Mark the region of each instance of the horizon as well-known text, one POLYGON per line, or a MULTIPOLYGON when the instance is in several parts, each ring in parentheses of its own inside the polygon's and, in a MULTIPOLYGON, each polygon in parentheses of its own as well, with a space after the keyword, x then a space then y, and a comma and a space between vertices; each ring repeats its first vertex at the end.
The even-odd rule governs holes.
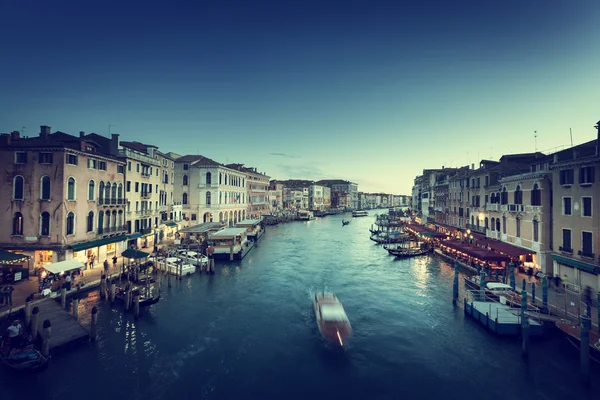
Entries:
POLYGON ((301 5, 267 1, 206 4, 105 3, 83 7, 67 0, 61 6, 24 2, 5 5, 6 22, 0 28, 6 62, 0 68, 7 81, 2 84, 0 132, 23 131, 25 136, 35 136, 40 124, 76 136, 78 132, 120 133, 120 140, 156 145, 162 153, 199 154, 224 164, 239 163, 256 168, 275 180, 304 179, 316 181, 335 177, 357 183, 361 192, 410 195, 414 178, 424 169, 457 168, 510 154, 552 150, 596 139, 595 123, 600 119, 600 103, 593 84, 600 81, 595 39, 600 36, 600 5, 593 1, 581 1, 576 7, 557 0, 521 2, 515 0, 483 3, 472 0, 449 3, 431 0, 417 4, 410 2, 305 2, 301 5))

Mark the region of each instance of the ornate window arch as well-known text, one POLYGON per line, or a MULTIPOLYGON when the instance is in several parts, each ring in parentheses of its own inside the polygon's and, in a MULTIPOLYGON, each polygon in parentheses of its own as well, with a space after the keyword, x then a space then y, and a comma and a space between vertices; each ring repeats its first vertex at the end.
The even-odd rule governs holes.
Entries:
POLYGON ((49 212, 42 212, 40 216, 40 236, 50 236, 50 216, 49 212))
POLYGON ((66 223, 66 235, 74 235, 75 233, 75 213, 71 211, 67 214, 66 223))
POLYGON ((18 175, 14 177, 13 182, 13 199, 16 200, 23 200, 24 198, 24 180, 23 176, 18 175))
POLYGON ((20 212, 16 212, 13 217, 12 234, 12 235, 17 236, 22 236, 23 234, 23 216, 20 212))
POLYGON ((69 177, 67 181, 67 200, 71 201, 75 201, 76 199, 76 181, 74 177, 69 177))
POLYGON ((94 201, 95 199, 95 182, 94 180, 90 180, 88 183, 88 201, 94 201))

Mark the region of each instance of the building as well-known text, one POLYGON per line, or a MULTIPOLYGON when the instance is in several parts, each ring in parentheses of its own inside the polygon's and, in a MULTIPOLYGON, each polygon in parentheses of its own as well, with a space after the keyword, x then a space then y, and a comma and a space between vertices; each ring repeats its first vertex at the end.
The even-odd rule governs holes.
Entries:
POLYGON ((247 173, 239 170, 233 169, 201 155, 185 155, 175 159, 174 190, 175 201, 181 201, 183 216, 187 226, 216 221, 222 222, 231 226, 247 217, 247 173))
POLYGON ((0 246, 5 250, 16 251, 30 256, 33 261, 32 267, 38 267, 55 262, 75 258, 85 262, 94 255, 99 263, 124 249, 127 229, 125 222, 125 162, 115 156, 117 142, 104 138, 113 145, 112 150, 106 148, 93 136, 87 136, 81 131, 79 137, 62 132, 51 133, 50 126, 41 126, 39 137, 21 137, 19 132, 1 136, 0 151, 4 154, 0 161, 10 189, 0 194, 7 209, 0 218, 6 228, 0 231, 0 246))
POLYGON ((600 177, 600 153, 598 147, 600 143, 600 121, 596 127, 598 131, 598 139, 553 154, 549 163, 552 179, 552 215, 553 223, 551 247, 553 251, 551 255, 552 261, 553 274, 560 277, 564 281, 582 288, 591 287, 594 293, 600 290, 600 268, 598 264, 600 249, 599 215, 600 184, 595 177, 600 177))
POLYGON ((323 198, 324 196, 323 192, 325 187, 320 185, 315 184, 311 184, 308 189, 308 209, 312 211, 321 211, 325 209, 324 204, 323 198))
POLYGON ((258 172, 256 168, 252 168, 246 167, 242 164, 227 164, 226 167, 236 170, 245 174, 247 185, 247 214, 252 218, 259 218, 262 214, 269 213, 268 191, 270 183, 270 177, 263 173, 258 172))
POLYGON ((284 194, 284 185, 274 180, 271 180, 269 185, 268 192, 268 196, 270 211, 272 213, 276 213, 282 211, 284 207, 284 202, 283 198, 284 194))
POLYGON ((331 199, 332 207, 340 207, 354 209, 359 209, 358 188, 358 184, 349 181, 338 179, 333 180, 321 180, 315 183, 321 186, 328 186, 331 190, 331 199))
POLYGON ((328 187, 327 186, 323 186, 323 209, 325 210, 329 210, 331 207, 331 189, 328 187))

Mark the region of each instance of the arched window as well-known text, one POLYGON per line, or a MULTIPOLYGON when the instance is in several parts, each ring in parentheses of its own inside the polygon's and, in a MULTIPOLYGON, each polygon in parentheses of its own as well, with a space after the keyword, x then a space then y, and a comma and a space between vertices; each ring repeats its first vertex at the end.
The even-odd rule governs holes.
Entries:
POLYGON ((538 184, 536 182, 536 185, 535 183, 531 192, 531 205, 534 206, 541 206, 541 191, 538 184))
POLYGON ((474 216, 471 216, 471 225, 475 225, 475 223, 474 216))
POLYGON ((183 186, 187 186, 188 184, 188 177, 187 175, 183 175, 183 186))
POLYGON ((496 231, 499 232, 501 231, 501 225, 500 218, 497 218, 496 221, 496 231))
POLYGON ((98 234, 102 234, 103 232, 104 217, 104 213, 103 211, 99 211, 98 216, 98 225, 97 223, 98 230, 98 234))
MULTIPOLYGON (((88 184, 88 201, 94 201, 95 199, 95 182, 92 180, 90 180, 88 184)), ((101 184, 102 186, 102 183, 101 184)))
POLYGON ((16 200, 23 200, 24 198, 24 178, 21 176, 16 176, 13 181, 13 199, 16 200))
POLYGON ((89 211, 87 218, 87 232, 91 232, 93 231, 94 219, 94 213, 93 211, 89 211))
POLYGON ((13 224, 12 235, 22 236, 23 234, 23 217, 21 213, 17 211, 14 215, 13 220, 13 224))
POLYGON ((44 175, 41 179, 41 184, 40 199, 43 200, 50 200, 51 192, 51 188, 50 177, 44 175))
POLYGON ((488 217, 485 217, 485 228, 486 230, 489 229, 489 222, 488 217))
POLYGON ((514 204, 522 204, 522 193, 520 185, 517 185, 516 189, 514 193, 514 204))
POLYGON ((496 227, 496 221, 494 217, 492 217, 491 220, 491 230, 493 231, 497 230, 495 229, 496 227))
POLYGON ((229 177, 229 175, 227 174, 225 174, 225 185, 228 185, 229 177))
POLYGON ((502 229, 503 234, 506 234, 507 229, 506 226, 506 218, 504 215, 502 218, 502 227, 503 231, 502 229))
POLYGON ((209 205, 211 204, 211 192, 207 192, 206 195, 206 204, 209 205))
POLYGON ((188 195, 187 193, 183 193, 182 200, 182 204, 188 204, 188 195))
POLYGON ((110 182, 106 182, 105 185, 105 191, 104 195, 105 199, 105 203, 110 203, 110 196, 111 186, 110 182))
POLYGON ((50 236, 50 214, 47 212, 43 212, 41 215, 40 232, 40 236, 50 236))
POLYGON ((490 197, 490 201, 492 205, 493 204, 496 202, 495 199, 495 195, 493 192, 490 197))
POLYGON ((222 192, 219 192, 219 204, 222 204, 222 200, 223 194, 222 192))
POLYGON ((76 189, 75 191, 76 185, 76 183, 74 178, 73 177, 69 177, 67 183, 67 200, 73 201, 76 199, 75 197, 76 189))
POLYGON ((118 211, 114 210, 112 212, 112 217, 111 224, 114 230, 117 226, 117 212, 118 211))
POLYGON ((117 227, 120 227, 121 229, 125 229, 122 227, 124 226, 123 217, 123 211, 121 210, 119 210, 117 216, 117 227))
POLYGON ((117 192, 118 204, 123 204, 123 185, 120 183, 119 182, 117 192))
POLYGON ((508 193, 506 187, 504 187, 501 196, 501 204, 506 205, 504 204, 508 204, 508 193))
POLYGON ((210 172, 207 172, 206 175, 206 184, 211 184, 212 182, 212 176, 210 172))
POLYGON ((72 211, 67 214, 66 223, 66 235, 74 235, 75 231, 75 215, 72 211))
POLYGON ((111 202, 112 204, 116 204, 117 202, 117 184, 116 182, 112 184, 111 198, 111 202))
POLYGON ((219 173, 219 184, 222 184, 222 173, 219 173))
POLYGON ((105 185, 104 182, 101 181, 99 185, 99 196, 98 194, 99 200, 99 202, 101 205, 104 197, 104 189, 105 185))

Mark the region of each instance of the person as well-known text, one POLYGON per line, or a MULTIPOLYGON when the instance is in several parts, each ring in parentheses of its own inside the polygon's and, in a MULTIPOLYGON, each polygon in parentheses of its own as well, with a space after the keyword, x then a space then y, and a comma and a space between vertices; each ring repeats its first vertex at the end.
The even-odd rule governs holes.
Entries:
POLYGON ((112 259, 114 267, 116 268, 117 264, 117 260, 118 260, 116 255, 112 257, 114 258, 112 259))
POLYGON ((12 324, 7 329, 7 334, 10 340, 10 344, 12 348, 17 348, 21 347, 23 341, 22 338, 22 327, 20 324, 19 320, 14 320, 12 324))
POLYGON ((5 301, 7 305, 13 305, 12 296, 13 290, 14 292, 14 287, 11 285, 7 285, 4 289, 5 301))
POLYGON ((591 308, 592 304, 592 291, 590 287, 591 286, 586 286, 583 293, 583 300, 587 307, 590 308, 591 308))
POLYGON ((107 275, 109 270, 109 265, 108 260, 105 260, 103 266, 104 264, 104 270, 107 275))
POLYGON ((72 279, 70 274, 68 273, 67 272, 65 279, 65 287, 69 292, 71 289, 71 283, 72 279))

